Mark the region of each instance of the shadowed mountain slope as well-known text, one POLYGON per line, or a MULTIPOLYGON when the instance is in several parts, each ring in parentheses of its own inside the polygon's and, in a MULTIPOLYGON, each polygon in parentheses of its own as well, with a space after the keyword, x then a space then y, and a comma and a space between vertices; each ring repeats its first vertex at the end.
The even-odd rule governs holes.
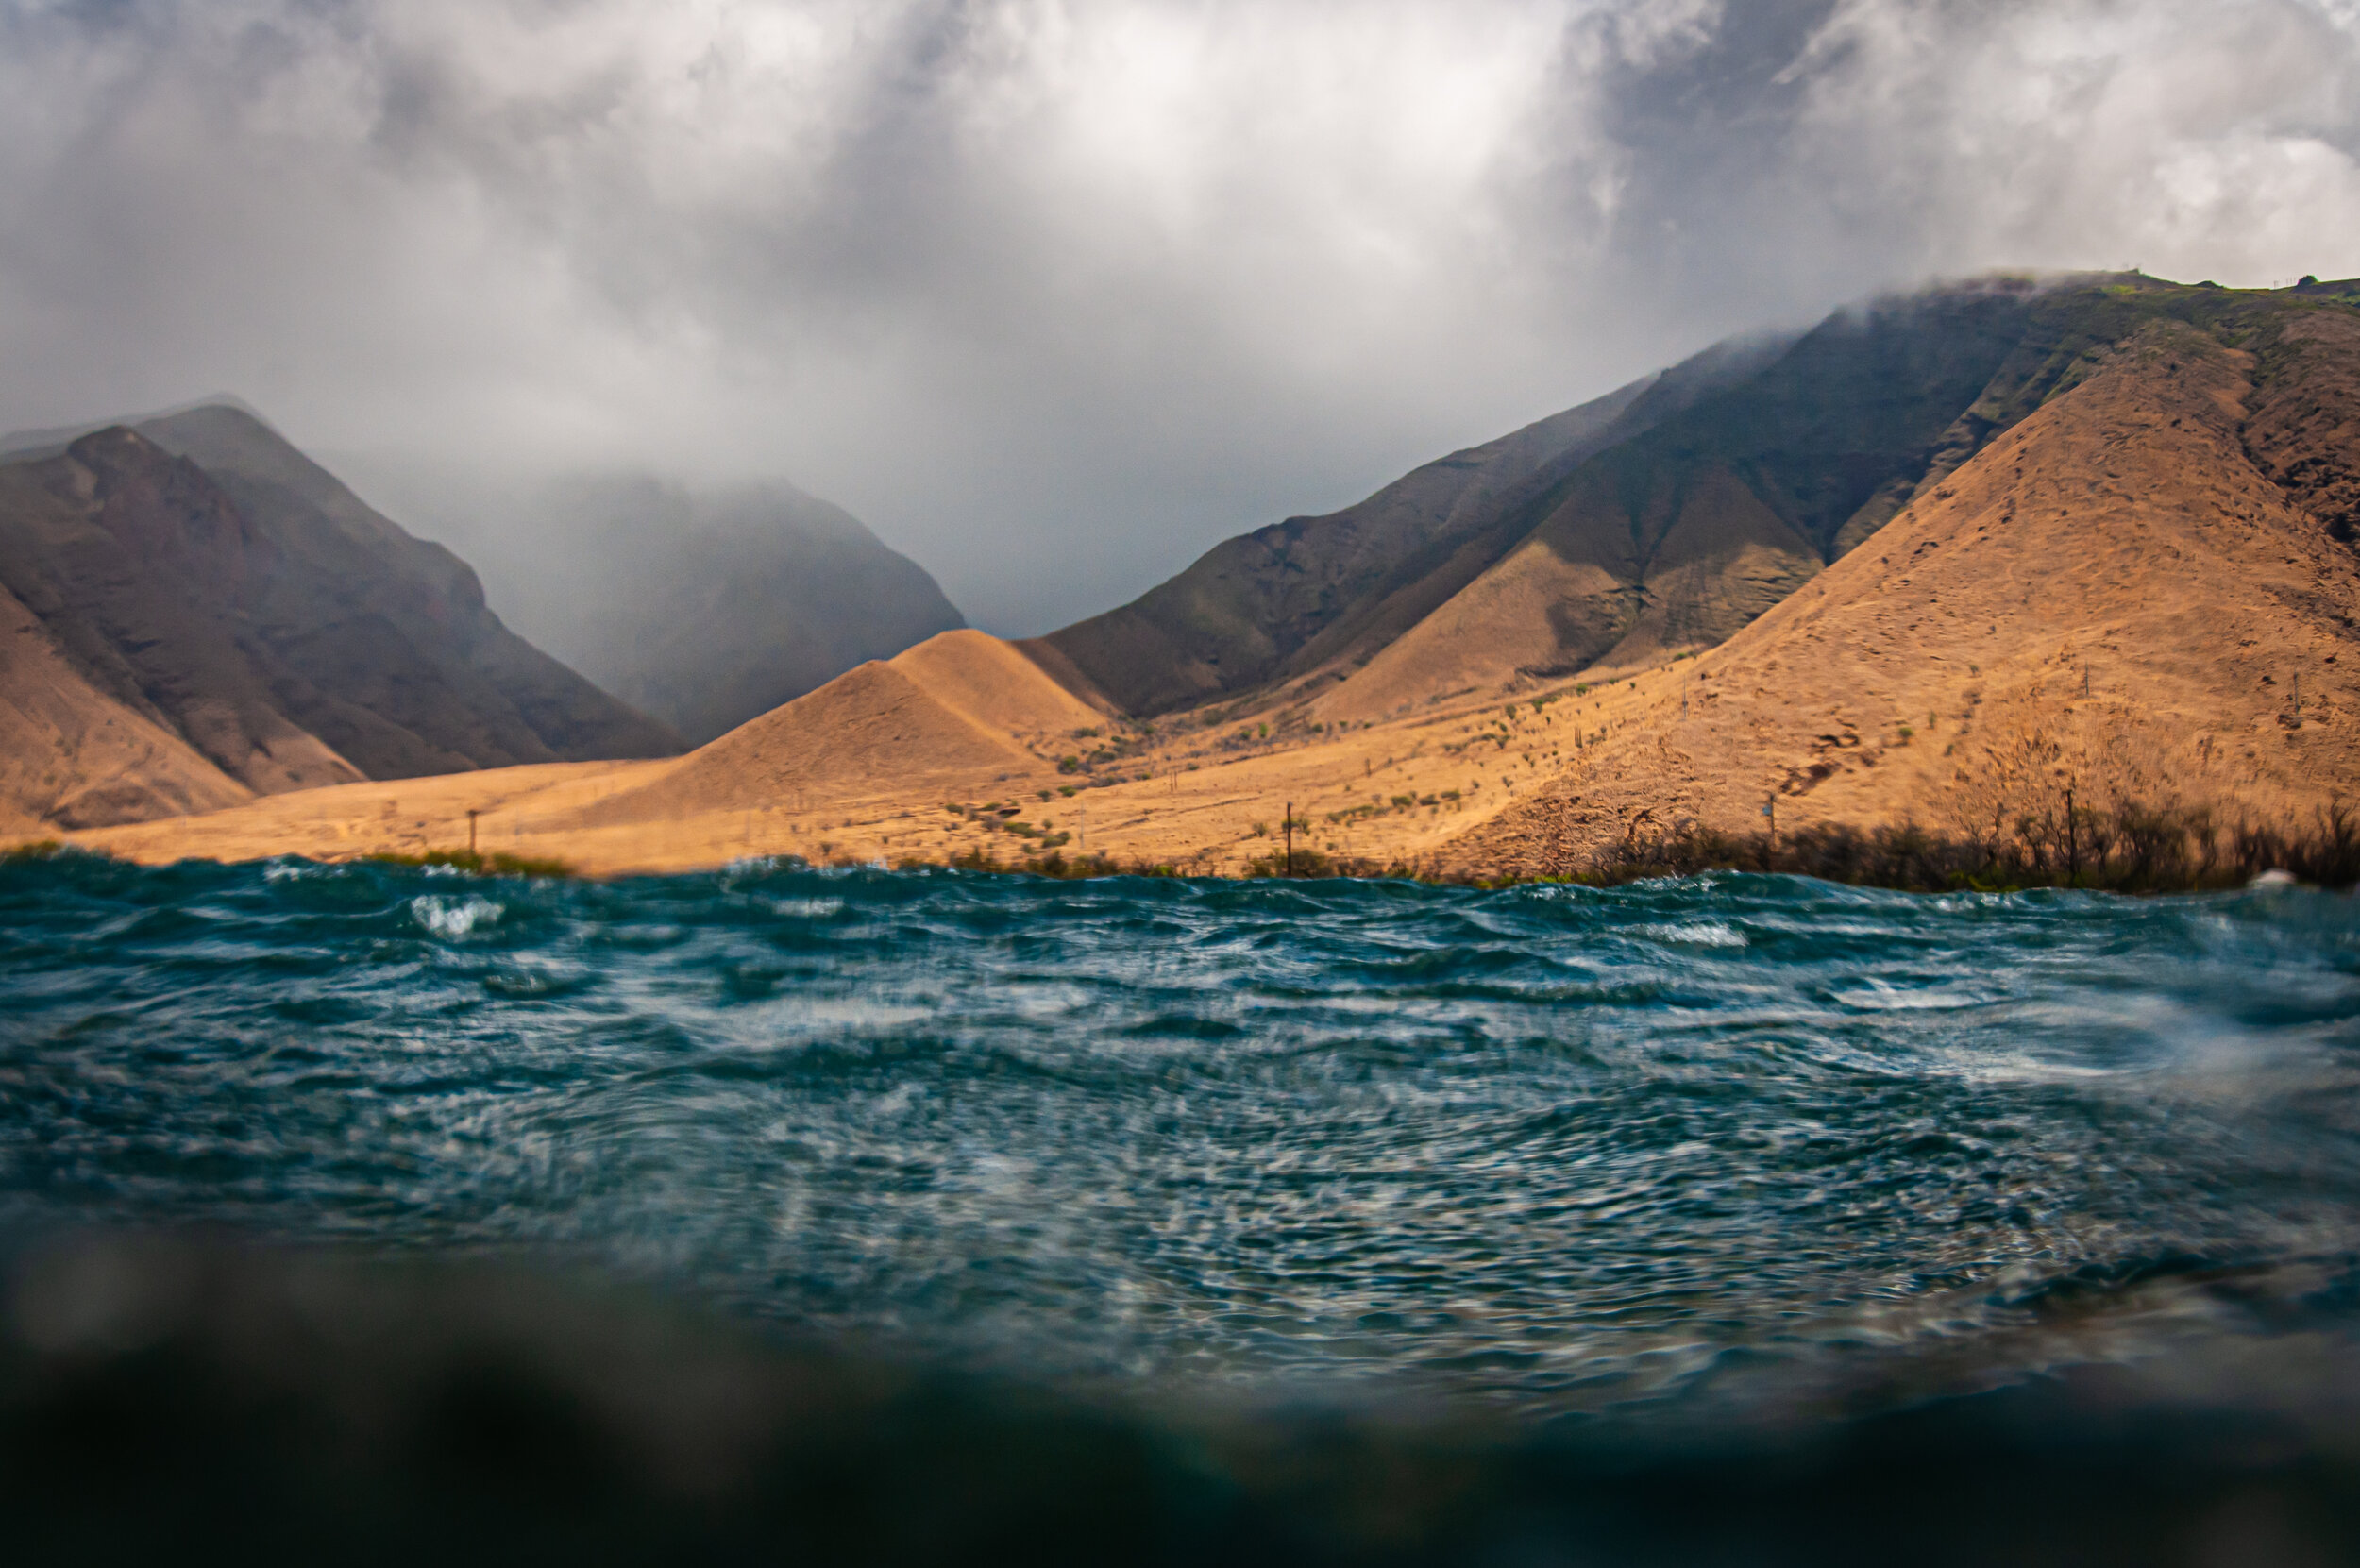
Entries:
POLYGON ((1412 471, 1355 506, 1323 516, 1294 518, 1220 544, 1185 571, 1130 604, 1021 645, 1079 690, 1101 693, 1130 713, 1153 714, 1254 688, 1342 659, 1360 657, 1397 635, 1492 562, 1521 530, 1502 537, 1501 520, 1522 517, 1530 495, 1593 453, 1644 429, 1775 353, 1782 340, 1763 339, 1727 345, 1482 446, 1463 449, 1412 471))
POLYGON ((1450 694, 1594 671, 1610 676, 1722 642, 1881 528, 1903 505, 1934 488, 1992 439, 2089 373, 2109 350, 2159 321, 2183 321, 2250 332, 2260 316, 2298 309, 2292 297, 2184 287, 2132 275, 2036 282, 2004 278, 1930 291, 1836 314, 1749 381, 1716 393, 1647 432, 1592 459, 1534 504, 1535 525, 1494 566, 1313 707, 1321 719, 1363 720, 1450 694))
POLYGON ((489 595, 523 634, 614 693, 674 727, 693 744, 710 740, 868 660, 887 658, 965 622, 925 569, 890 548, 844 510, 779 482, 701 491, 643 476, 582 478, 504 495, 469 495, 466 485, 420 483, 423 517, 481 571, 489 595))
MULTIPOLYGON (((485 608, 472 571, 445 549, 410 538, 244 411, 213 405, 81 436, 61 450, 0 464, 0 583, 39 627, 36 637, 89 692, 118 707, 115 729, 171 737, 224 776, 211 781, 177 753, 154 780, 126 762, 110 792, 18 795, 17 809, 60 822, 120 818, 221 802, 221 787, 269 793, 371 777, 393 778, 519 763, 669 753, 678 740, 509 632, 485 608)), ((35 658, 18 673, 56 696, 46 662, 35 658)), ((51 749, 67 746, 68 726, 55 729, 51 749)))
MULTIPOLYGON (((1894 296, 1840 312, 1802 336, 1733 342, 1589 405, 1418 470, 1343 514, 1293 520, 1226 543, 1134 604, 1023 645, 1070 685, 1144 716, 1240 694, 1280 703, 1312 696, 1311 719, 1364 722, 1457 694, 1585 672, 1632 669, 1722 642, 1857 545, 1995 437, 2087 373, 2096 357, 2159 318, 2203 322, 2250 308, 2249 295, 2126 275, 2043 278, 2004 275, 1894 296)), ((2360 517, 2360 477, 2331 456, 2291 480, 2335 496, 2342 516, 2360 517)), ((2285 296, 2328 302, 2337 285, 2312 285, 2285 296)))
POLYGON ((10 594, 0 589, 0 833, 33 836, 55 827, 78 828, 225 807, 252 798, 253 791, 226 774, 173 730, 106 694, 80 672, 37 617, 10 594))
POLYGON ((510 631, 486 606, 478 574, 448 548, 411 536, 256 418, 231 407, 211 405, 143 423, 140 433, 199 464, 238 505, 286 562, 250 612, 281 653, 298 660, 329 706, 296 717, 375 778, 527 762, 658 756, 679 750, 679 737, 510 631))

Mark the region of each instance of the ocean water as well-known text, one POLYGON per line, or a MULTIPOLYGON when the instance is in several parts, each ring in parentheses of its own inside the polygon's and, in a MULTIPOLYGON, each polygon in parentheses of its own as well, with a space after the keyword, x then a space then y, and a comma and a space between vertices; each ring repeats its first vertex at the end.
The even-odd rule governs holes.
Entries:
POLYGON ((2360 1290, 2360 907, 2302 888, 2143 901, 2078 894, 1910 896, 1739 874, 1621 888, 1474 891, 1387 883, 1082 882, 770 866, 611 883, 508 880, 299 862, 147 869, 70 856, 0 868, 0 1210, 23 1222, 190 1227, 387 1252, 554 1258, 827 1340, 1092 1388, 1284 1391, 1300 1399, 1406 1398, 1534 1425, 1730 1401, 1765 1380, 2020 1381, 2063 1364, 2155 1364, 2226 1342, 2349 1333, 2360 1290))

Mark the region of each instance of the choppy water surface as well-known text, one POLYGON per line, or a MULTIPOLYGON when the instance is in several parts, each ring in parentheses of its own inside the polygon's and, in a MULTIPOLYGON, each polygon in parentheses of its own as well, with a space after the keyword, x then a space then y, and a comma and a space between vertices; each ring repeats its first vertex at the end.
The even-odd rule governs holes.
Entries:
POLYGON ((1418 1388, 1541 1413, 1683 1395, 1736 1367, 1965 1347, 1992 1363, 2154 1353, 2267 1295, 2330 1310, 2360 1297, 2360 917, 2351 900, 2296 889, 2138 902, 2082 895, 1909 897, 1762 877, 1487 893, 1380 884, 1045 883, 946 873, 819 872, 768 867, 608 885, 494 880, 310 864, 144 870, 76 857, 0 868, 0 1182, 18 1207, 433 1248, 554 1249, 786 1324, 1076 1376, 1418 1388), (2245 1294, 2137 1295, 2155 1278, 2262 1281, 2245 1294))

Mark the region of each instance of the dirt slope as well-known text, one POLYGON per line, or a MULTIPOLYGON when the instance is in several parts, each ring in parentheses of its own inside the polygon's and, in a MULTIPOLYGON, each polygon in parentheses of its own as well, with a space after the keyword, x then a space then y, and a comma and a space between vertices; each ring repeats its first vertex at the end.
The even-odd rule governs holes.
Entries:
POLYGON ((56 827, 78 828, 180 813, 216 810, 252 798, 253 791, 228 776, 171 731, 101 692, 78 672, 38 620, 14 596, 0 588, 0 833, 31 837, 56 827))
POLYGON ((1056 779, 1055 758, 1073 750, 1072 732, 1099 726, 1104 717, 1073 696, 1013 646, 980 632, 946 632, 888 661, 868 663, 699 750, 644 787, 598 805, 589 819, 601 823, 661 818, 719 810, 801 808, 812 800, 851 801, 945 787, 1040 786, 1056 779))
POLYGON ((278 670, 255 657, 235 606, 266 585, 282 567, 280 556, 201 469, 119 427, 81 438, 56 459, 0 466, 0 581, 39 621, 77 674, 106 696, 179 739, 251 791, 269 793, 358 779, 362 770, 286 714, 278 670))
MULTIPOLYGON (((1458 865, 1530 870, 1568 865, 1604 839, 1685 818, 1736 832, 1762 827, 1764 801, 1776 800, 1778 825, 1915 821, 1969 835, 2060 810, 2068 785, 2082 802, 2210 805, 2217 819, 2299 818, 2360 784, 2360 577, 2352 552, 2247 454, 2257 360, 2194 328, 2161 322, 2109 357, 2099 370, 2013 428, 1858 549, 1717 649, 1617 690, 1572 767, 1544 791, 1462 837, 1450 851, 1458 865)), ((2322 357, 2310 381, 2292 372, 2273 388, 2279 402, 2353 413, 2349 383, 2323 373, 2348 362, 2322 357)), ((2346 333, 2341 316, 2326 316, 2295 333, 2346 333)))
POLYGON ((1027 739, 1070 735, 1072 731, 1100 725, 1105 717, 1058 683, 1018 646, 970 629, 941 633, 893 658, 890 665, 937 702, 986 729, 1027 739))

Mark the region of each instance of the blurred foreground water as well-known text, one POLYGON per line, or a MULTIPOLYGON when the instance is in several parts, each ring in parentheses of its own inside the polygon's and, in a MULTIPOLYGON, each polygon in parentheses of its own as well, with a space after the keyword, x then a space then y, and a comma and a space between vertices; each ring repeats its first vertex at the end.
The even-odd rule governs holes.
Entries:
POLYGON ((265 1554, 441 1552, 932 1560, 1003 1553, 1178 1560, 2341 1560, 2360 1543, 2360 907, 2300 887, 2144 902, 2065 893, 1913 898, 1762 876, 1486 893, 1391 884, 1087 883, 777 868, 607 884, 485 880, 375 867, 132 868, 73 856, 0 870, 0 1202, 9 1241, 0 1495, 44 1551, 138 1557, 200 1523, 265 1554))

